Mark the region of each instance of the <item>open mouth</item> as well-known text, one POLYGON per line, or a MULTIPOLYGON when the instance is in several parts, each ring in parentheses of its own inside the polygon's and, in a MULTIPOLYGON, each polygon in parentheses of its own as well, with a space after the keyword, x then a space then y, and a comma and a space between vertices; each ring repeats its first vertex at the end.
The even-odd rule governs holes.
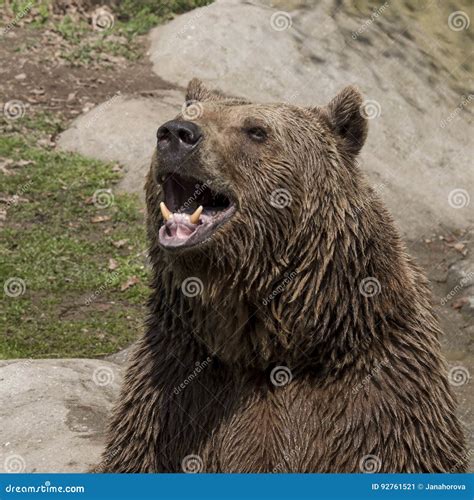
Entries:
POLYGON ((210 238, 221 225, 232 217, 236 209, 235 203, 225 194, 212 190, 206 183, 194 178, 172 175, 165 180, 163 184, 164 201, 160 205, 164 223, 159 231, 159 240, 161 245, 167 248, 174 248, 194 246, 210 238))

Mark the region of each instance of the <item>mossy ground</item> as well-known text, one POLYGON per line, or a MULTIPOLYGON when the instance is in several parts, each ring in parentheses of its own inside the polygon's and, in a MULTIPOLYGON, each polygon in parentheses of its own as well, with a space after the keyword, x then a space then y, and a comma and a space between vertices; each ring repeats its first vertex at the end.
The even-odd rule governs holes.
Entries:
POLYGON ((0 137, 0 157, 14 160, 9 169, 14 175, 1 174, 2 196, 7 207, 0 246, 0 280, 4 287, 2 301, 4 310, 0 317, 0 329, 3 338, 0 344, 0 358, 62 356, 96 356, 114 352, 138 337, 144 317, 144 304, 147 296, 146 247, 142 212, 133 196, 115 193, 114 187, 120 177, 114 166, 75 155, 30 146, 26 140, 14 135, 0 137), (126 288, 129 279, 133 284, 126 288))
MULTIPOLYGON (((54 357, 95 357, 113 353, 126 346, 140 335, 144 319, 148 277, 143 209, 135 196, 117 193, 116 186, 122 175, 118 166, 54 150, 54 138, 69 125, 62 108, 52 113, 40 103, 29 106, 17 120, 3 111, 0 122, 0 283, 2 296, 0 318, 0 359, 54 357)), ((51 57, 59 55, 71 68, 79 65, 100 75, 103 53, 124 55, 127 59, 141 58, 144 44, 135 44, 136 36, 179 13, 209 3, 205 0, 146 1, 126 0, 114 14, 114 29, 101 32, 92 30, 87 20, 54 15, 49 1, 34 3, 28 23, 18 16, 29 2, 5 2, 0 0, 0 7, 8 6, 7 20, 18 18, 17 34, 25 41, 19 53, 10 54, 6 37, 0 41, 5 44, 4 54, 12 59, 36 54, 28 43, 33 33, 52 31, 60 35, 59 51, 51 46, 51 57)), ((13 98, 11 89, 5 91, 0 84, 5 103, 13 98)), ((42 62, 38 61, 38 75, 42 62)))
POLYGON ((10 12, 12 18, 21 24, 23 19, 30 17, 29 27, 38 29, 49 30, 59 35, 62 39, 59 51, 62 57, 74 66, 84 66, 96 62, 97 58, 105 54, 124 57, 130 60, 135 60, 143 55, 143 46, 137 38, 146 33, 153 27, 170 20, 175 16, 195 8, 207 5, 214 0, 124 0, 118 3, 114 10, 106 8, 102 11, 102 20, 91 29, 94 22, 90 15, 93 10, 89 2, 76 2, 79 8, 68 11, 63 15, 58 15, 53 0, 41 0, 33 4, 28 0, 14 0, 7 2, 0 0, 0 7, 6 6, 10 12))

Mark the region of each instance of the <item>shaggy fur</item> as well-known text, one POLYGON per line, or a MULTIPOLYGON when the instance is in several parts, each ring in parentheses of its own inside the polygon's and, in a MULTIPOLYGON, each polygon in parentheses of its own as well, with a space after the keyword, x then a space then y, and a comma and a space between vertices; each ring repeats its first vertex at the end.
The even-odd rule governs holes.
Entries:
POLYGON ((365 179, 355 160, 367 134, 367 123, 359 111, 363 99, 355 88, 347 87, 326 107, 305 109, 285 104, 253 104, 240 99, 229 99, 193 80, 188 87, 187 100, 199 101, 200 115, 196 121, 205 133, 197 154, 180 166, 180 171, 209 181, 213 188, 233 193, 238 205, 236 215, 199 247, 176 252, 163 251, 156 236, 161 223, 160 159, 155 154, 147 181, 148 231, 153 274, 147 331, 139 343, 125 377, 122 393, 110 424, 106 450, 98 470, 110 472, 181 472, 189 455, 197 455, 198 469, 208 472, 359 472, 371 467, 382 472, 458 472, 466 469, 466 449, 438 340, 439 329, 432 313, 426 279, 407 255, 390 215, 365 179), (193 276, 203 281, 202 293, 191 299, 181 292, 182 281, 193 276), (270 201, 274 189, 284 189, 292 195, 290 205, 276 209, 270 201), (252 142, 242 131, 254 126, 264 127, 269 134, 263 143, 252 142), (287 374, 290 369, 292 381, 278 385, 287 374))

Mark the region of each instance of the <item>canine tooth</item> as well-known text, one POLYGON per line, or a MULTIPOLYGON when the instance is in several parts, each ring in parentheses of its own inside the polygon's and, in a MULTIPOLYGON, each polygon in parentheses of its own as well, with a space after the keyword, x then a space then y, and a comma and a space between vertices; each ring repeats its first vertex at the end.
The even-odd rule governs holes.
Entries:
POLYGON ((199 220, 201 214, 203 210, 203 206, 199 206, 195 211, 190 217, 190 222, 193 224, 197 224, 199 220))
POLYGON ((163 217, 165 220, 169 220, 170 219, 172 214, 166 206, 164 202, 161 202, 160 205, 161 212, 163 217))

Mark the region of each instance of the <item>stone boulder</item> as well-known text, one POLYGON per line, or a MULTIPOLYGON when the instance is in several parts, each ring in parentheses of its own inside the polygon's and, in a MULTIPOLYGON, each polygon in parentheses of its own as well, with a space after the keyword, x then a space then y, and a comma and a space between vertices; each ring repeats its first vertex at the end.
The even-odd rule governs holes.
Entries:
POLYGON ((86 472, 90 466, 98 461, 104 445, 105 427, 114 402, 118 396, 123 371, 118 365, 100 360, 78 359, 22 360, 0 361, 0 472, 86 472))
POLYGON ((84 156, 107 161, 116 161, 125 166, 125 174, 119 185, 120 189, 127 192, 136 193, 143 199, 143 189, 153 150, 156 143, 156 132, 160 124, 178 115, 183 99, 182 93, 163 90, 155 97, 115 96, 75 120, 70 128, 59 136, 58 145, 61 149, 79 153, 84 156))

